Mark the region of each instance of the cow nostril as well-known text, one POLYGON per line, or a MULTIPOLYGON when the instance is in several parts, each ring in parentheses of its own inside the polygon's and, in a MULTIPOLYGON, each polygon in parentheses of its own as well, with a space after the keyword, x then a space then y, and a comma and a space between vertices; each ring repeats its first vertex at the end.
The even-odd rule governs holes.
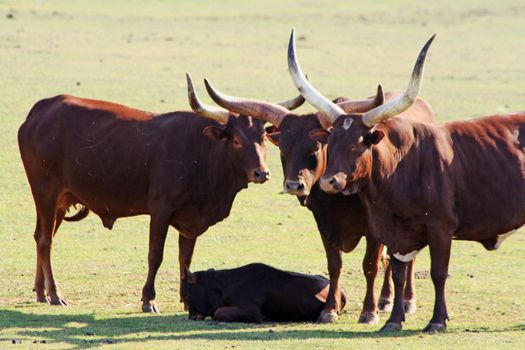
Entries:
POLYGON ((297 185, 298 190, 304 190, 305 187, 303 183, 299 183, 298 187, 297 185))
POLYGON ((329 181, 328 183, 333 186, 334 186, 336 182, 334 177, 332 177, 329 181))
POLYGON ((270 172, 267 170, 262 170, 258 169, 254 171, 255 178, 259 180, 268 180, 270 175, 270 172))

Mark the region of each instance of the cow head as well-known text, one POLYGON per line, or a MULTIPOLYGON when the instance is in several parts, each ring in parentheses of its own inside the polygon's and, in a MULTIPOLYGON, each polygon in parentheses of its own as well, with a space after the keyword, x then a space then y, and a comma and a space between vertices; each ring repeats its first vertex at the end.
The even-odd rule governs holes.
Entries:
POLYGON ((199 272, 192 274, 188 268, 185 268, 181 284, 181 294, 185 302, 189 314, 188 318, 197 321, 204 320, 207 316, 212 316, 220 306, 222 292, 216 288, 208 286, 206 275, 199 272))
MULTIPOLYGON (((228 146, 229 158, 237 169, 246 176, 248 182, 262 183, 270 179, 270 172, 265 162, 266 151, 264 122, 268 121, 274 124, 280 123, 273 114, 265 118, 255 118, 250 115, 254 114, 259 115, 259 111, 250 109, 240 111, 234 108, 227 108, 231 105, 227 102, 231 97, 218 92, 205 78, 206 87, 211 97, 220 105, 228 109, 220 108, 203 104, 197 97, 190 75, 187 73, 188 95, 191 107, 198 114, 218 121, 219 125, 209 126, 202 131, 206 136, 219 141, 227 142, 228 146)), ((304 103, 304 98, 300 94, 297 97, 276 103, 277 108, 281 111, 288 111, 298 107, 304 103)))
MULTIPOLYGON (((326 118, 322 113, 297 116, 289 115, 284 117, 278 129, 274 127, 267 134, 268 139, 280 148, 284 177, 283 192, 298 196, 302 199, 309 195, 311 189, 325 171, 326 161, 326 142, 317 139, 315 135, 325 132, 324 126, 328 126, 326 118)), ((383 103, 384 98, 383 91, 379 87, 377 97, 355 102, 341 96, 334 101, 346 111, 355 111, 368 110, 383 103)))
POLYGON ((319 93, 306 78, 300 67, 296 57, 295 40, 294 30, 292 30, 288 50, 288 63, 291 76, 297 88, 309 103, 314 106, 333 123, 333 132, 322 129, 310 133, 311 138, 319 143, 328 143, 328 158, 326 170, 320 181, 320 185, 323 190, 330 193, 342 192, 346 194, 355 194, 370 177, 372 166, 372 148, 380 142, 385 135, 376 126, 381 122, 400 114, 412 106, 417 97, 422 83, 424 63, 428 49, 433 40, 435 35, 429 39, 419 54, 407 89, 399 98, 376 107, 364 113, 349 113, 319 93))
POLYGON ((302 116, 289 115, 283 118, 279 128, 267 134, 268 139, 274 144, 279 147, 284 176, 283 192, 301 197, 308 196, 313 186, 322 174, 324 170, 325 163, 325 149, 322 144, 311 139, 308 134, 312 131, 322 127, 317 116, 313 114, 302 116))

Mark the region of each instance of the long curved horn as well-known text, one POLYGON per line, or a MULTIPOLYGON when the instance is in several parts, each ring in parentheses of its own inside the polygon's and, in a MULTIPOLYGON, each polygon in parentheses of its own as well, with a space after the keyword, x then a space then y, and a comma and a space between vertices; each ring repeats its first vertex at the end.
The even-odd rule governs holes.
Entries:
POLYGON ((189 103, 193 111, 198 114, 209 119, 211 119, 223 124, 227 124, 230 114, 227 110, 213 106, 202 103, 198 97, 194 88, 193 82, 191 77, 187 72, 186 74, 188 93, 188 97, 189 103))
MULTIPOLYGON (((343 97, 339 98, 333 101, 346 112, 346 114, 364 113, 369 111, 376 107, 383 104, 385 97, 382 86, 379 84, 377 88, 377 92, 375 97, 370 98, 362 100, 351 100, 347 98, 343 97)), ((321 112, 317 112, 318 117, 326 119, 328 117, 325 115, 321 115, 321 112)))
POLYGON ((293 82, 301 94, 308 102, 319 110, 321 114, 328 117, 327 124, 332 124, 340 115, 345 114, 345 111, 337 105, 322 95, 309 83, 301 69, 296 57, 295 38, 295 30, 292 28, 288 49, 288 66, 293 82))
POLYGON ((285 100, 275 103, 291 111, 301 106, 305 101, 304 97, 300 94, 299 95, 293 98, 286 100, 285 100))
POLYGON ((377 107, 370 111, 363 114, 363 123, 369 127, 372 127, 382 121, 393 117, 401 113, 413 105, 418 95, 422 84, 425 59, 429 48, 436 35, 435 33, 426 43, 420 52, 414 67, 410 81, 406 90, 402 96, 392 101, 377 107))
POLYGON ((241 114, 251 116, 258 119, 270 122, 278 128, 284 116, 285 116, 291 113, 288 109, 279 105, 264 101, 253 99, 248 99, 235 97, 224 94, 215 89, 207 79, 204 79, 205 85, 209 95, 218 104, 225 109, 241 114))

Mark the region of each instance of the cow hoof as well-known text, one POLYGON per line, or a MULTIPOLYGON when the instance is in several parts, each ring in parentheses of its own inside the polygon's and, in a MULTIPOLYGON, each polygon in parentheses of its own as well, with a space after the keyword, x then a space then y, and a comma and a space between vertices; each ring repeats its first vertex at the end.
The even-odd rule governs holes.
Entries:
POLYGON ((317 320, 318 323, 334 323, 338 320, 338 316, 336 312, 334 311, 328 312, 322 311, 320 315, 317 320))
POLYGON ((201 314, 197 313, 196 314, 192 314, 188 316, 189 319, 193 321, 203 321, 205 318, 205 316, 201 314))
POLYGON ((433 333, 442 332, 446 331, 446 324, 436 323, 429 323, 423 330, 423 332, 429 333, 433 333))
POLYGON ((46 296, 44 295, 39 295, 37 294, 36 302, 37 301, 39 303, 48 303, 48 300, 46 296))
POLYGON ((380 312, 391 312, 393 307, 393 303, 392 300, 386 299, 380 299, 378 303, 378 308, 380 312))
POLYGON ((142 310, 145 314, 146 313, 160 314, 160 311, 158 307, 154 304, 148 304, 142 306, 142 310))
POLYGON ((64 298, 57 296, 52 298, 50 297, 49 296, 48 301, 50 305, 61 306, 68 307, 69 305, 67 301, 64 298))
POLYGON ((376 324, 379 322, 379 317, 377 313, 375 312, 363 312, 360 316, 358 320, 358 323, 363 324, 367 324, 371 325, 376 324))
POLYGON ((415 301, 413 300, 405 300, 404 303, 404 309, 406 314, 412 314, 416 313, 417 309, 417 306, 415 301))
POLYGON ((389 332, 398 332, 402 330, 402 326, 401 323, 387 322, 380 330, 380 332, 386 333, 389 332))

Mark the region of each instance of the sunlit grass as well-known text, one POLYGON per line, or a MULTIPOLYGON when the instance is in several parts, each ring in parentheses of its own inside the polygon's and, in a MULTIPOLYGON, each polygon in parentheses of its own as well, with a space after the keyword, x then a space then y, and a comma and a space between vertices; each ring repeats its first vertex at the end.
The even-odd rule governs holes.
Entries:
MULTIPOLYGON (((338 324, 232 325, 188 322, 178 300, 177 232, 168 236, 165 258, 157 279, 157 296, 163 315, 155 316, 139 314, 140 292, 146 277, 148 217, 120 219, 109 232, 93 214, 79 223, 63 225, 55 238, 52 257, 55 276, 71 307, 66 309, 34 304, 33 282, 35 261, 34 228, 34 207, 18 152, 16 132, 32 105, 39 99, 63 93, 115 101, 151 111, 188 110, 184 73, 190 71, 204 100, 208 101, 200 78, 208 77, 221 91, 276 101, 296 94, 286 68, 286 46, 291 26, 296 26, 301 64, 317 87, 329 97, 345 96, 360 98, 373 94, 378 82, 388 90, 404 88, 418 50, 431 34, 438 32, 427 62, 422 94, 433 106, 442 121, 525 109, 525 39, 525 7, 521 1, 429 2, 396 0, 367 2, 331 1, 266 1, 261 3, 238 1, 156 1, 145 3, 134 1, 0 1, 0 238, 0 348, 7 348, 14 339, 18 348, 36 346, 33 342, 46 341, 46 348, 68 348, 110 346, 121 348, 243 348, 258 349, 379 348, 525 348, 525 282, 520 272, 525 263, 525 239, 522 231, 509 239, 497 252, 486 252, 480 244, 454 242, 447 298, 451 319, 448 333, 430 336, 419 333, 431 316, 434 292, 428 273, 429 265, 427 249, 418 257, 418 314, 409 316, 402 334, 385 336, 375 333, 380 326, 356 325, 365 286, 360 266, 363 253, 363 243, 354 253, 345 255, 343 283, 350 297, 347 307, 338 324)), ((277 150, 269 143, 269 165, 273 172, 272 181, 263 185, 252 185, 238 195, 229 218, 213 227, 198 240, 192 269, 227 268, 260 261, 285 269, 326 275, 326 260, 313 218, 292 196, 281 195, 282 174, 277 150)), ((313 110, 306 105, 301 111, 313 110)))

